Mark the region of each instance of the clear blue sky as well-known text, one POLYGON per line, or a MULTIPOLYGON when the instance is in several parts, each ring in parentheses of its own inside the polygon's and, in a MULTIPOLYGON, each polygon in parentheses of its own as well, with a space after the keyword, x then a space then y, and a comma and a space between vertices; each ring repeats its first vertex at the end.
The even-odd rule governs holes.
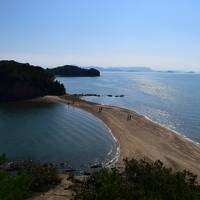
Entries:
POLYGON ((65 64, 75 64, 83 66, 148 66, 157 69, 177 69, 196 70, 200 71, 200 0, 0 0, 0 59, 13 59, 23 62, 28 62, 46 67, 65 64))

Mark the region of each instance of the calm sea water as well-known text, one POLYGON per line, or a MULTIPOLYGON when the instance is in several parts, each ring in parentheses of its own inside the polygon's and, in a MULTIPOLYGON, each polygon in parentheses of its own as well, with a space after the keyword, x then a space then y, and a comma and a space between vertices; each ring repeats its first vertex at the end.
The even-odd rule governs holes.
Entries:
POLYGON ((87 168, 87 166, 93 163, 100 162, 106 163, 115 155, 117 146, 107 128, 102 123, 87 112, 60 104, 48 104, 22 103, 8 103, 4 104, 0 104, 0 153, 5 153, 12 160, 28 159, 39 160, 43 162, 66 162, 71 166, 77 168, 87 168))
POLYGON ((134 110, 167 127, 177 131, 197 142, 200 142, 200 74, 189 74, 167 73, 129 73, 119 72, 121 73, 113 72, 114 73, 104 72, 101 77, 86 78, 58 78, 65 86, 68 92, 73 93, 95 93, 103 95, 102 97, 86 97, 86 99, 97 102, 124 107, 134 110), (124 94, 124 98, 106 97, 107 94, 117 95, 124 94))

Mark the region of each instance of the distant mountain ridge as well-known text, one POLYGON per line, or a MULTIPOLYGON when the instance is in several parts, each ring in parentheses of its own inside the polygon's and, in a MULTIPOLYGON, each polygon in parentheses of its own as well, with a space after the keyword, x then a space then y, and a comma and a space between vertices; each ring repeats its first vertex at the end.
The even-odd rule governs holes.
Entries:
POLYGON ((88 69, 87 68, 83 68, 73 65, 63 65, 65 66, 61 66, 54 68, 50 68, 52 69, 47 68, 47 71, 52 74, 56 76, 75 77, 93 77, 100 76, 100 71, 96 69, 92 68, 88 69))
POLYGON ((152 72, 155 70, 150 69, 152 68, 146 67, 94 67, 97 69, 101 71, 106 71, 121 72, 152 72))
POLYGON ((104 72, 102 71, 119 72, 152 72, 169 73, 185 73, 192 74, 197 73, 199 72, 192 71, 176 70, 156 70, 152 69, 149 67, 144 67, 140 66, 142 67, 93 67, 97 69, 99 69, 97 70, 104 72))

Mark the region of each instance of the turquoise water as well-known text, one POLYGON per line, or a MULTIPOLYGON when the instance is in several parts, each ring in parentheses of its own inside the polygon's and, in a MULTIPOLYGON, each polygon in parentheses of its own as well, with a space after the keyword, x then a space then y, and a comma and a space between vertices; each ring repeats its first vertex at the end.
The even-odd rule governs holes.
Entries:
POLYGON ((68 92, 73 93, 95 93, 103 95, 102 97, 86 97, 85 99, 102 103, 124 107, 134 110, 148 117, 154 121, 181 133, 191 139, 199 143, 200 141, 200 74, 189 74, 167 73, 144 73, 104 72, 101 77, 86 78, 57 78, 64 83, 68 92), (107 94, 117 95, 124 94, 124 98, 106 97, 107 94))
POLYGON ((75 108, 60 104, 18 103, 7 103, 5 104, 0 104, 0 153, 6 153, 9 159, 13 160, 28 159, 38 160, 44 162, 52 162, 57 163, 64 162, 75 168, 87 168, 90 164, 98 162, 106 163, 112 159, 116 152, 117 146, 116 142, 113 139, 107 128, 97 119, 90 114, 84 111, 75 108))

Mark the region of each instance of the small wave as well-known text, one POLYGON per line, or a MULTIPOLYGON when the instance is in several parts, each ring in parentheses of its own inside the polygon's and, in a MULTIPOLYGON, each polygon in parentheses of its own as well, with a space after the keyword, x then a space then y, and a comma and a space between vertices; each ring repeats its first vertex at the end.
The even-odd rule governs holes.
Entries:
POLYGON ((116 164, 118 162, 120 155, 120 145, 118 141, 114 135, 113 134, 110 128, 105 124, 106 127, 110 133, 112 137, 116 143, 117 147, 116 152, 114 156, 111 160, 106 163, 105 162, 105 167, 109 167, 116 164))
MULTIPOLYGON (((90 113, 95 119, 105 126, 108 131, 115 142, 117 146, 116 152, 112 159, 102 165, 105 167, 109 167, 116 164, 116 163, 119 159, 120 155, 120 145, 117 139, 113 134, 111 130, 102 120, 98 118, 93 114, 90 113)), ((108 155, 110 153, 111 155, 112 151, 111 154, 109 151, 108 155)))
MULTIPOLYGON (((105 127, 108 131, 114 141, 116 145, 117 146, 115 155, 111 158, 113 159, 109 159, 108 161, 104 161, 104 164, 102 161, 102 165, 105 167, 110 167, 116 164, 116 163, 119 159, 120 155, 120 145, 117 139, 113 134, 110 128, 100 119, 93 114, 86 111, 83 112, 89 113, 92 117, 93 117, 105 127)), ((110 154, 111 156, 114 150, 112 147, 111 149, 108 153, 107 155, 109 158, 110 154)), ((100 104, 103 105, 105 104, 100 104)), ((63 102, 62 104, 64 104, 63 102)))
POLYGON ((152 122, 153 122, 153 123, 165 128, 170 131, 179 136, 180 136, 186 140, 198 146, 199 147, 200 147, 200 143, 193 140, 177 131, 166 126, 165 125, 158 122, 154 121, 147 116, 145 115, 143 115, 139 114, 142 116, 146 119, 152 122))

